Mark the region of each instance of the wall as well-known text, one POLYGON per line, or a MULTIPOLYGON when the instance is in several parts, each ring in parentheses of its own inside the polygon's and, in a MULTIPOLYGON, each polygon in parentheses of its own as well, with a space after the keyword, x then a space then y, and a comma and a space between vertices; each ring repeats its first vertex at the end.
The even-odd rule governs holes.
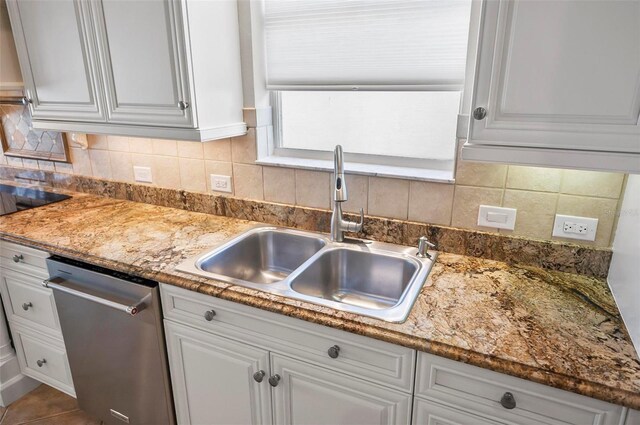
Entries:
MULTIPOLYGON (((499 231, 540 239, 550 239, 555 213, 599 218, 599 224, 595 243, 574 241, 582 244, 609 247, 625 178, 625 174, 593 172, 474 163, 458 161, 456 185, 396 179, 349 175, 347 179, 350 198, 344 209, 355 212, 361 207, 371 215, 495 232, 495 229, 478 227, 476 223, 479 204, 518 208, 515 231, 499 231)), ((11 158, 0 158, 2 162, 10 165, 91 176, 133 183, 133 165, 151 167, 155 186, 199 192, 211 191, 208 174, 233 175, 233 196, 244 198, 331 209, 330 173, 306 170, 259 166, 253 163, 256 157, 255 134, 252 128, 246 136, 203 143, 93 135, 88 136, 90 146, 87 151, 71 146, 72 165, 11 158)))
POLYGON ((625 197, 620 210, 620 216, 613 244, 613 255, 608 278, 608 282, 635 347, 640 353, 640 311, 638 307, 640 296, 639 276, 640 272, 640 175, 630 175, 625 191, 625 197))

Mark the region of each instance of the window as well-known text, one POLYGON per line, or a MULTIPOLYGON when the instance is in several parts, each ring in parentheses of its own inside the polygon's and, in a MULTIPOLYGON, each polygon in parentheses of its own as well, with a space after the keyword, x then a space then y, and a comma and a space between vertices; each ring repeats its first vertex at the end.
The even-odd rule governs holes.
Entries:
POLYGON ((266 73, 266 88, 271 92, 271 103, 274 113, 274 136, 266 157, 260 158, 261 162, 331 168, 331 152, 336 144, 343 144, 350 171, 441 179, 451 179, 454 164, 457 122, 465 71, 471 0, 265 0, 263 17, 266 73))

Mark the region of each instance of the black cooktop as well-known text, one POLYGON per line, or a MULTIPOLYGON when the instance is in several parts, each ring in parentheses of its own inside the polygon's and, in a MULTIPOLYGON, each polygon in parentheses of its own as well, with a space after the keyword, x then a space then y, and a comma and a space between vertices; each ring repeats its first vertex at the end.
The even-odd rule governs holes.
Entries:
POLYGON ((70 198, 70 196, 66 195, 39 190, 30 188, 18 187, 0 184, 0 215, 4 215, 45 205, 55 202, 70 198))

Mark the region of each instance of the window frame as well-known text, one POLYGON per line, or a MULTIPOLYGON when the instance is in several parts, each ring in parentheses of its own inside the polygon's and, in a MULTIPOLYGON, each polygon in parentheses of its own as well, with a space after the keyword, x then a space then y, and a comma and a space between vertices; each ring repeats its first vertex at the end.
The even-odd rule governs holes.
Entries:
MULTIPOLYGON (((256 110, 251 114, 253 123, 248 123, 249 127, 256 127, 257 157, 255 163, 261 165, 333 172, 333 153, 329 151, 295 149, 282 147, 280 106, 279 90, 267 89, 266 78, 265 44, 263 26, 264 0, 240 0, 244 5, 240 7, 241 40, 241 49, 243 68, 247 66, 251 68, 251 74, 244 75, 245 87, 245 103, 253 101, 256 110)), ((377 155, 345 153, 345 171, 354 174, 448 183, 454 183, 458 154, 451 160, 422 159, 377 155)), ((465 82, 462 88, 460 106, 458 115, 455 144, 458 153, 458 147, 467 138, 471 94, 473 77, 475 69, 480 16, 482 0, 472 0, 465 78, 465 82)), ((327 87, 326 90, 340 90, 339 87, 327 87)), ((253 109, 248 106, 245 111, 253 109)))

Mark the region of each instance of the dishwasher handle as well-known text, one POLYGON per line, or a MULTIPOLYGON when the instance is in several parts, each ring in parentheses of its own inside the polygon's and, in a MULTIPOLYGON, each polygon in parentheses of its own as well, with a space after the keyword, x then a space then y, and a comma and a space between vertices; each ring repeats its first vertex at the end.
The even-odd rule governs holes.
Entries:
POLYGON ((59 277, 53 277, 55 278, 46 279, 41 283, 44 287, 60 291, 61 292, 76 296, 80 298, 94 302, 126 313, 132 316, 134 316, 147 307, 146 301, 152 296, 148 294, 135 304, 127 305, 109 300, 104 298, 93 295, 68 287, 63 284, 66 280, 59 277))

